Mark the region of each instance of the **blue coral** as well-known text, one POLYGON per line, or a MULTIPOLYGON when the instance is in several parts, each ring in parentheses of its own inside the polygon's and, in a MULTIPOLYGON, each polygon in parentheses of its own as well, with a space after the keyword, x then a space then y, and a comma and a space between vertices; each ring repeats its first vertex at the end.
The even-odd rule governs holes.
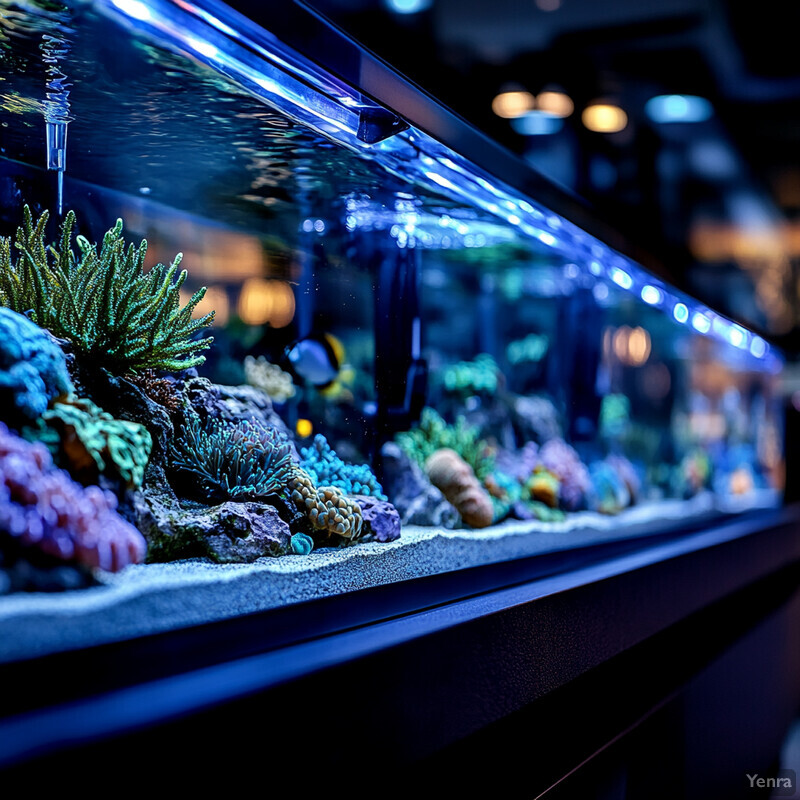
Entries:
POLYGON ((311 446, 301 449, 301 466, 312 478, 316 486, 331 486, 339 488, 347 495, 365 495, 374 497, 383 501, 387 500, 380 483, 367 465, 354 465, 343 462, 330 446, 323 435, 317 434, 311 446))
POLYGON ((59 396, 70 393, 73 389, 67 370, 64 354, 48 334, 24 316, 8 309, 0 307, 0 401, 6 409, 11 405, 24 420, 35 420, 45 412, 50 401, 59 396))

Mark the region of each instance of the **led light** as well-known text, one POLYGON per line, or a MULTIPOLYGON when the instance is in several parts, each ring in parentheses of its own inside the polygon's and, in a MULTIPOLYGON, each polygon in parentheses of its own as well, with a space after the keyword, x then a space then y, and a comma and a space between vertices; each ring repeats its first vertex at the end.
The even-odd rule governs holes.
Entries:
POLYGON ((767 351, 767 346, 765 341, 761 337, 755 336, 751 342, 750 349, 751 354, 757 358, 763 358, 767 351))
POLYGON ((730 330, 728 337, 732 345, 739 348, 746 344, 746 332, 738 326, 733 325, 730 330))
POLYGON ((689 316, 689 312, 687 306, 682 303, 677 303, 673 310, 673 315, 676 321, 680 323, 684 323, 688 320, 689 316))
POLYGON ((140 0, 112 0, 113 5, 128 16, 141 21, 146 21, 151 19, 151 14, 150 10, 145 3, 140 0))
POLYGON ((702 97, 687 95, 672 94, 652 97, 645 105, 645 112, 652 121, 663 124, 676 122, 695 123, 706 121, 712 116, 713 110, 710 102, 702 97))
POLYGON ((611 270, 611 277, 614 282, 615 283, 624 289, 630 289, 633 284, 633 280, 629 274, 623 270, 616 267, 611 270))
POLYGON ((534 97, 530 92, 524 91, 509 91, 498 94, 492 102, 492 109, 497 116, 508 119, 513 119, 521 116, 534 109, 534 97))
POLYGON ((529 136, 544 135, 550 135, 559 132, 563 127, 563 120, 559 117, 548 112, 537 110, 532 110, 519 116, 511 121, 512 128, 518 133, 529 136))
POLYGON ((623 130, 627 125, 627 115, 625 111, 617 106, 605 103, 596 103, 585 108, 582 114, 582 121, 585 127, 591 131, 605 133, 614 133, 623 130))
POLYGON ((691 321, 694 328, 699 332, 705 334, 711 329, 711 323, 705 315, 699 312, 695 312, 691 321))
POLYGON ((219 49, 210 43, 190 37, 186 37, 186 42, 191 48, 201 55, 210 58, 216 58, 219 54, 219 49))
POLYGON ((424 174, 431 180, 444 188, 452 189, 453 190, 457 190, 456 185, 451 181, 443 176, 427 170, 424 174))
POLYGON ((590 264, 590 271, 596 276, 602 275, 602 265, 597 261, 591 261, 590 264))
POLYGON ((562 92, 550 91, 544 91, 535 97, 535 106, 537 110, 551 114, 557 117, 564 118, 570 116, 574 110, 574 104, 570 97, 562 92))
POLYGON ((663 298, 663 294, 660 289, 651 285, 647 285, 642 288, 641 293, 642 300, 650 305, 656 305, 661 303, 663 298))
POLYGON ((432 0, 386 0, 386 5, 390 10, 400 14, 411 14, 418 13, 430 7, 432 0))
POLYGON ((603 283, 597 283, 593 288, 593 294, 596 300, 601 301, 601 302, 607 299, 609 295, 609 291, 607 286, 603 283))

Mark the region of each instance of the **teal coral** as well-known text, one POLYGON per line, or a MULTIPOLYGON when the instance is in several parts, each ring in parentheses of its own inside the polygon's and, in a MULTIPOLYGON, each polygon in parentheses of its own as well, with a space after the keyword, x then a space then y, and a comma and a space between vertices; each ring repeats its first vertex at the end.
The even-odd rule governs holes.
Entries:
POLYGON ((291 537, 290 544, 293 553, 299 555, 307 555, 313 550, 314 544, 313 540, 309 535, 302 533, 296 533, 291 537))
POLYGON ((186 278, 186 271, 177 272, 182 255, 177 256, 170 266, 159 264, 144 272, 147 243, 144 239, 138 248, 131 244, 126 247, 122 234, 122 219, 105 234, 100 248, 77 235, 77 255, 72 242, 76 218, 72 210, 66 215, 58 245, 45 245, 46 211, 34 222, 30 209, 25 205, 23 225, 18 228, 14 245, 20 256, 13 262, 11 239, 0 236, 0 303, 20 313, 29 313, 33 321, 72 343, 78 352, 119 374, 151 368, 176 371, 200 365, 205 360, 199 351, 210 347, 212 337, 193 340, 194 334, 211 324, 213 313, 194 320, 191 314, 204 295, 204 288, 196 292, 185 306, 180 307, 179 291, 186 278))
POLYGON ((43 442, 50 450, 56 461, 84 484, 96 483, 99 473, 117 477, 129 488, 137 488, 141 485, 152 447, 152 437, 145 427, 135 422, 116 419, 87 399, 79 399, 70 397, 54 403, 43 415, 37 427, 24 429, 26 438, 43 442))
POLYGON ((546 355, 549 345, 549 340, 547 336, 533 333, 521 339, 510 342, 506 349, 506 356, 510 364, 517 365, 527 362, 538 363, 546 355))
POLYGON ((455 425, 448 425, 434 409, 426 407, 423 411, 418 425, 410 430, 397 435, 396 440, 402 450, 422 467, 430 456, 436 451, 442 449, 452 449, 462 457, 473 470, 482 484, 491 473, 494 467, 494 459, 489 444, 479 437, 478 429, 469 425, 462 416, 457 417, 455 425))
POLYGON ((210 499, 217 500, 278 496, 284 491, 293 469, 291 446, 287 438, 274 428, 267 428, 253 421, 245 420, 236 423, 213 419, 204 424, 194 414, 187 421, 173 442, 171 454, 171 465, 174 471, 195 480, 197 489, 210 499))
POLYGON ((64 354, 48 334, 24 316, 6 308, 0 308, 0 400, 5 409, 14 408, 19 415, 27 420, 35 420, 43 414, 52 400, 74 390, 68 374, 64 354))
POLYGON ((443 373, 443 380, 444 388, 451 393, 467 396, 478 394, 494 395, 498 391, 501 372, 491 355, 481 353, 473 361, 463 361, 447 367, 443 373))
POLYGON ((346 464, 332 449, 323 435, 317 434, 309 447, 300 450, 301 465, 309 474, 317 486, 336 486, 348 495, 362 495, 371 496, 381 500, 387 500, 380 483, 367 465, 346 464))

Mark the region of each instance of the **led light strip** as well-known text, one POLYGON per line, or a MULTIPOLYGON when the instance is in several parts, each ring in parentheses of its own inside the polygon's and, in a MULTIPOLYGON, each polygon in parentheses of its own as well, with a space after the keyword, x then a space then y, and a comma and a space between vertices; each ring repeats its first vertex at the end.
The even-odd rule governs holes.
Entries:
POLYGON ((413 126, 401 126, 395 134, 371 144, 363 140, 364 112, 373 111, 392 117, 392 113, 337 80, 259 27, 257 40, 244 29, 253 25, 218 0, 94 0, 94 7, 129 28, 154 38, 159 44, 204 63, 291 119, 380 164, 389 173, 482 210, 572 261, 580 261, 596 279, 609 282, 671 315, 676 322, 690 325, 696 333, 715 338, 759 359, 769 359, 769 368, 777 369, 781 361, 761 338, 683 294, 663 285, 643 268, 568 221, 494 179, 449 148, 413 126), (235 25, 246 22, 240 31, 235 25))

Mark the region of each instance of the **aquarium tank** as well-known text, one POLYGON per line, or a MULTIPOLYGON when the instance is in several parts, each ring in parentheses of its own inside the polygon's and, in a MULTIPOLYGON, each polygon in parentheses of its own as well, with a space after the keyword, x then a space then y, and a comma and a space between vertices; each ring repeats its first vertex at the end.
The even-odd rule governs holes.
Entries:
POLYGON ((104 0, 65 2, 0 0, 0 395, 0 660, 20 659, 148 634, 467 567, 670 533, 729 515, 778 506, 783 490, 782 355, 761 336, 695 300, 526 190, 429 132, 404 97, 381 103, 328 65, 326 51, 316 61, 216 0, 104 0))

